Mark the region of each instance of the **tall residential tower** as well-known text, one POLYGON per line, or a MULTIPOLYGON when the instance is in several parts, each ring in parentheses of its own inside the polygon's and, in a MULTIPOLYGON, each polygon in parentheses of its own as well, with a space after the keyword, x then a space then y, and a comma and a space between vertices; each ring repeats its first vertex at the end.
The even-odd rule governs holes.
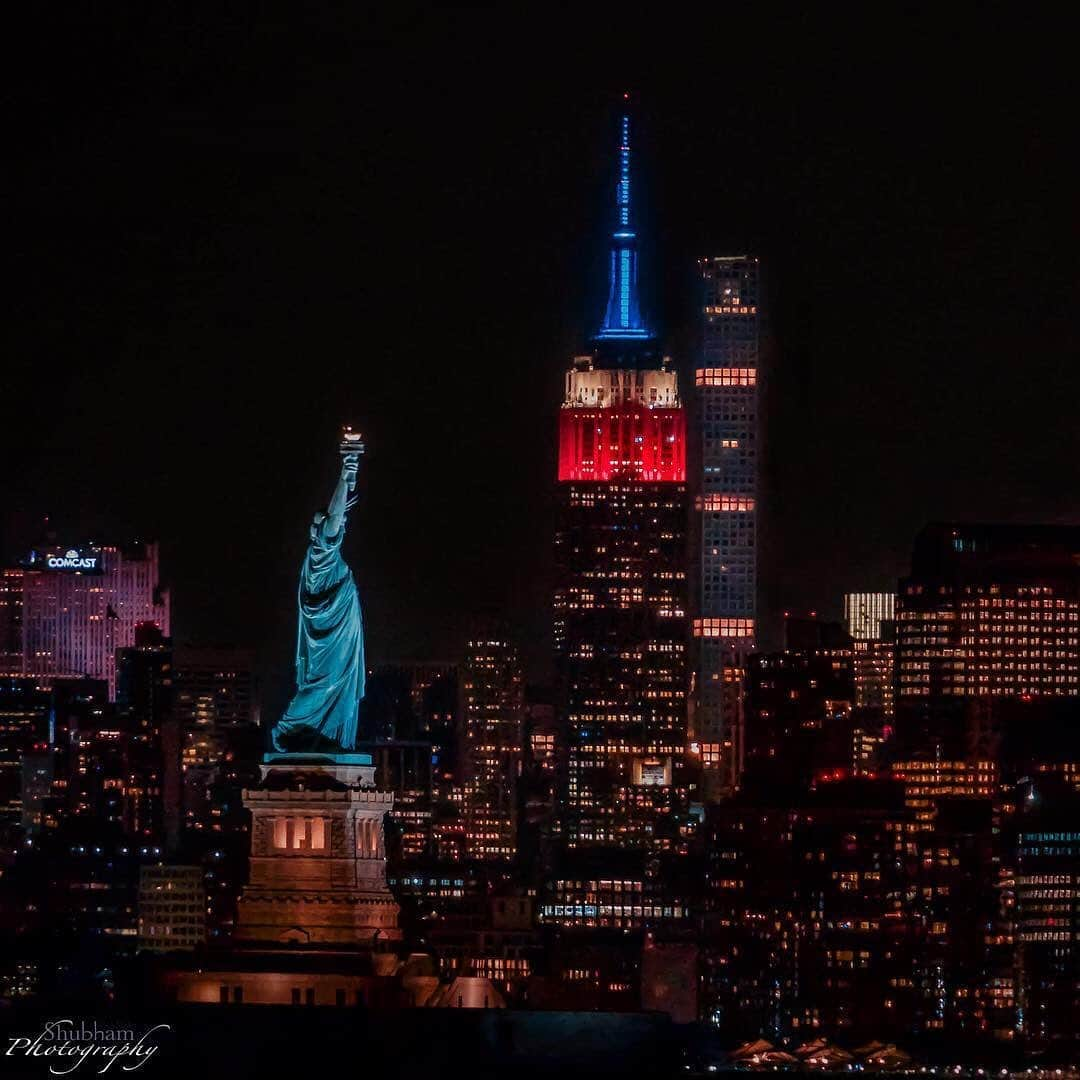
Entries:
POLYGON ((742 756, 742 703, 746 656, 756 644, 757 543, 759 408, 758 369, 760 338, 759 307, 759 260, 753 256, 710 257, 700 260, 703 318, 702 363, 695 373, 696 404, 700 438, 700 476, 697 483, 697 595, 693 622, 695 685, 695 736, 701 745, 707 795, 731 789, 737 782, 742 756))

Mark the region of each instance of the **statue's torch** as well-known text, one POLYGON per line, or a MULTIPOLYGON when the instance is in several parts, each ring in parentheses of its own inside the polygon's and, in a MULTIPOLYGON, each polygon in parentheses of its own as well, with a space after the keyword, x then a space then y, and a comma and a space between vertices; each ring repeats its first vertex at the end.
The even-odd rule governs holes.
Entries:
POLYGON ((338 448, 344 463, 353 467, 352 477, 350 481, 349 492, 352 493, 355 488, 356 467, 358 466, 359 458, 364 452, 365 448, 362 435, 352 431, 351 427, 347 426, 343 429, 342 439, 338 448))

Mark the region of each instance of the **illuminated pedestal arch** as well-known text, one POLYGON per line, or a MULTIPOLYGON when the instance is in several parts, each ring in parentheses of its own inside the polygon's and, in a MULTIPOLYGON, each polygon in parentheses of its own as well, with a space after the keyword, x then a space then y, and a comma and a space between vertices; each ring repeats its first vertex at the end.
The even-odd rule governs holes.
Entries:
POLYGON ((244 804, 252 813, 250 876, 239 903, 236 939, 250 942, 355 945, 400 939, 398 907, 386 883, 384 817, 393 804, 393 794, 374 790, 369 756, 352 754, 346 764, 317 764, 295 759, 265 766, 262 786, 244 791, 244 804))

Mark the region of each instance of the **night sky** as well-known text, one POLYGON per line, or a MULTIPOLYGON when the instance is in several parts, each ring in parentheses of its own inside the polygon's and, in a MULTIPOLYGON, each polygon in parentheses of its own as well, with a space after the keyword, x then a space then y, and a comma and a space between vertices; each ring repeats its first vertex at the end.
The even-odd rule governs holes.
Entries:
POLYGON ((598 319, 615 97, 626 86, 641 99, 642 214, 651 272, 646 301, 682 371, 693 370, 695 257, 756 252, 768 273, 770 324, 761 572, 763 612, 772 642, 784 607, 837 611, 843 590, 890 587, 925 521, 946 518, 1080 522, 1080 458, 1074 64, 1053 42, 1013 26, 908 18, 894 25, 722 19, 655 24, 627 6, 624 24, 584 25, 578 10, 363 13, 199 15, 158 9, 109 21, 68 13, 10 40, 6 188, 7 307, 2 426, 3 542, 11 559, 47 512, 62 537, 161 538, 177 639, 257 645, 265 669, 290 674, 296 579, 310 517, 333 487, 338 426, 350 420, 368 436, 361 503, 346 545, 364 600, 370 661, 457 655, 470 626, 501 616, 522 644, 534 679, 546 675, 552 552, 556 420, 564 369, 598 319))

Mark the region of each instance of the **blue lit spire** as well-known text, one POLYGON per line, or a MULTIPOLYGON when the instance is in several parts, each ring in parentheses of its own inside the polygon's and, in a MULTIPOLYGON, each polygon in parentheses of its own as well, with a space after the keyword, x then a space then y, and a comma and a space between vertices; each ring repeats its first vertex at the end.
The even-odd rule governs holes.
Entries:
MULTIPOLYGON (((597 340, 643 340, 651 338, 651 332, 646 327, 641 315, 638 290, 637 239, 631 215, 631 125, 628 105, 624 105, 619 124, 618 167, 618 180, 616 186, 616 211, 615 228, 612 236, 609 271, 609 294, 603 322, 596 336, 597 340)), ((629 101, 629 94, 623 94, 624 103, 629 101)))

